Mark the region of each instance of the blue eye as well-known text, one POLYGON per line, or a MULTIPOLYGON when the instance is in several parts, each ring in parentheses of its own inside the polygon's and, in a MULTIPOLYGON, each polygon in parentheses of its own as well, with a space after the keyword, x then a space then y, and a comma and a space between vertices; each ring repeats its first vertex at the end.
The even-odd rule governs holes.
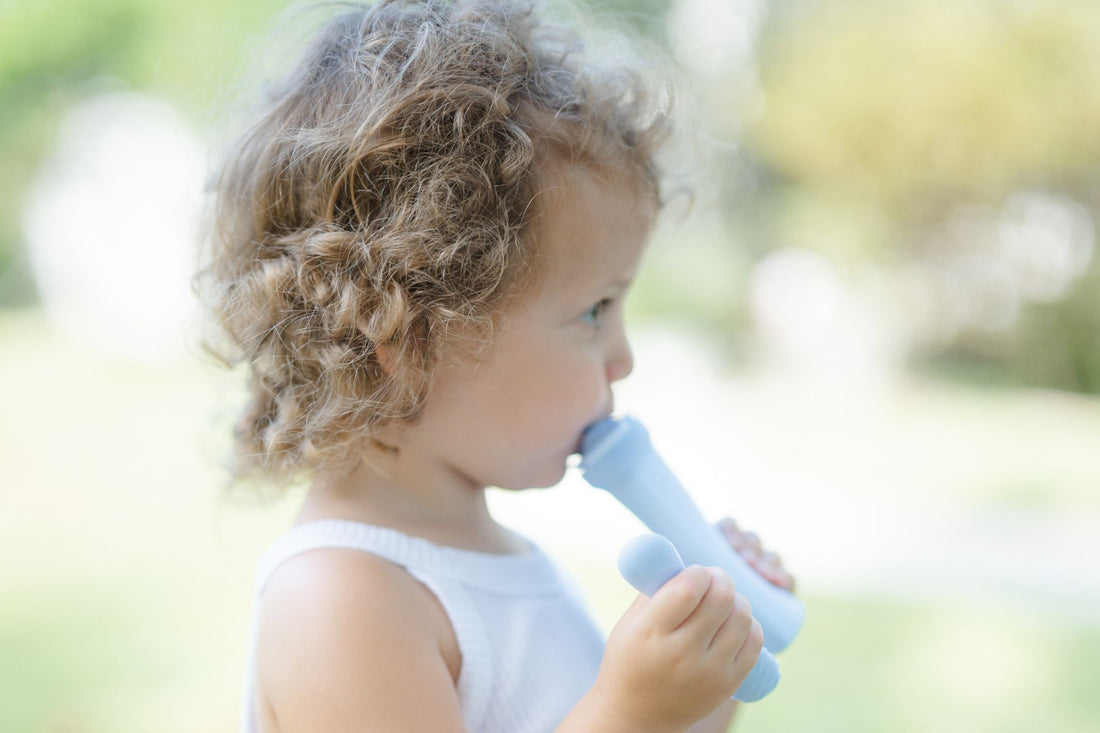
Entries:
POLYGON ((596 304, 582 315, 582 319, 591 325, 595 325, 599 319, 601 315, 613 302, 611 298, 605 298, 596 304))

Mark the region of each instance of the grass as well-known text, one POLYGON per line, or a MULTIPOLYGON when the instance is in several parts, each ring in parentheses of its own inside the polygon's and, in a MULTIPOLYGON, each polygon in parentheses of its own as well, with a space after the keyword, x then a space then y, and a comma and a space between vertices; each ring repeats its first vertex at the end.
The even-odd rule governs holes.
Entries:
POLYGON ((881 730, 923 732, 984 731, 1010 733, 1039 730, 1081 733, 1094 729, 1100 710, 1087 688, 1100 664, 1100 632, 1069 630, 999 609, 889 603, 875 598, 809 599, 809 625, 800 644, 785 656, 786 685, 773 704, 746 710, 746 729, 780 731, 815 730, 822 731, 881 730))
MULTIPOLYGON (((225 423, 216 404, 233 392, 233 384, 192 363, 139 367, 96 354, 65 340, 36 312, 0 314, 0 461, 6 478, 0 485, 0 698, 0 729, 8 733, 215 733, 235 731, 254 561, 288 518, 289 504, 261 510, 221 500, 217 464, 225 423)), ((1094 684, 1100 673, 1100 625, 1049 618, 1024 605, 989 599, 834 593, 807 583, 808 624, 798 642, 780 657, 785 682, 769 701, 744 709, 738 730, 786 731, 1023 733, 1029 731, 1083 733, 1100 727, 1100 704, 1094 684)), ((805 471, 830 472, 851 482, 853 498, 885 483, 906 490, 922 481, 943 480, 932 488, 975 506, 1038 507, 1044 511, 1095 515, 1100 477, 1093 457, 1100 416, 1098 404, 1062 395, 968 390, 917 382, 902 389, 877 434, 839 415, 831 424, 805 413, 786 430, 774 410, 780 396, 748 387, 738 402, 759 428, 753 435, 761 455, 792 460, 791 442, 805 471), (916 444, 937 457, 912 475, 882 476, 895 458, 916 444), (843 460, 845 440, 858 440, 881 472, 843 460), (951 441, 985 435, 979 451, 944 451, 951 441), (986 450, 1000 450, 1004 466, 976 465, 986 450)), ((547 546, 577 573, 599 619, 609 627, 632 595, 607 562, 593 560, 576 524, 547 546)))

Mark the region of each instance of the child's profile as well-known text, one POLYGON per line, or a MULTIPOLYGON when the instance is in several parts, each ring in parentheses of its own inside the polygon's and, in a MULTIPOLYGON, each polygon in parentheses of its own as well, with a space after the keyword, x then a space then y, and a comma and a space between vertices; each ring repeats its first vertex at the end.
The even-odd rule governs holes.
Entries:
POLYGON ((569 581, 535 544, 492 520, 484 497, 487 486, 513 490, 556 485, 588 426, 613 412, 612 384, 630 374, 633 364, 622 304, 638 272, 663 195, 658 153, 671 127, 666 96, 635 68, 596 64, 571 33, 544 23, 532 4, 515 0, 396 0, 338 7, 291 74, 268 90, 262 110, 221 168, 210 259, 199 278, 222 335, 216 347, 227 363, 245 365, 250 379, 247 406, 236 428, 237 477, 276 486, 307 484, 300 515, 261 567, 249 668, 244 730, 271 733, 295 731, 725 731, 731 715, 730 693, 752 668, 761 644, 759 628, 724 572, 693 566, 650 599, 640 596, 605 642, 569 581))

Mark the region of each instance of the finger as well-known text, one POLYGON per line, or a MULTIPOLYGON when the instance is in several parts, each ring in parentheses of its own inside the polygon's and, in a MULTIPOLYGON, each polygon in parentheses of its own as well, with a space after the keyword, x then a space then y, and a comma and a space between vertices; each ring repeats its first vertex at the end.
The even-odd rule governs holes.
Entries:
POLYGON ((785 590, 793 592, 794 588, 794 579, 789 573, 781 569, 768 569, 759 570, 760 575, 771 584, 785 590))
POLYGON ((758 534, 754 532, 741 532, 733 518, 726 517, 719 521, 718 526, 729 544, 761 575, 772 584, 792 592, 794 588, 794 578, 783 566, 780 557, 774 552, 764 550, 758 534))
POLYGON ((751 562, 756 560, 762 552, 762 546, 758 535, 754 532, 742 532, 737 526, 734 520, 729 517, 720 521, 719 525, 727 541, 742 557, 751 562))
POLYGON ((747 598, 739 593, 735 593, 733 605, 726 617, 712 638, 709 645, 708 650, 715 654, 733 659, 743 645, 746 636, 750 633, 751 625, 753 621, 751 605, 747 598))
POLYGON ((740 551, 745 545, 745 538, 734 520, 729 517, 721 519, 718 525, 728 543, 736 550, 740 551))
POLYGON ((733 640, 736 650, 732 653, 726 653, 724 658, 731 683, 735 690, 741 686, 752 671, 763 649, 763 633, 759 622, 751 618, 744 629, 740 630, 733 640))
POLYGON ((781 558, 775 552, 769 552, 762 556, 754 565, 759 573, 772 584, 793 592, 794 580, 790 573, 784 568, 781 558))
POLYGON ((681 627, 687 635, 694 639, 699 648, 704 650, 709 648, 719 630, 734 610, 739 596, 730 577, 725 571, 718 568, 706 568, 710 573, 710 585, 694 612, 684 622, 681 627))
POLYGON ((711 574, 707 569, 697 565, 693 565, 680 572, 657 591, 650 600, 645 612, 652 615, 652 621, 659 630, 670 632, 680 627, 694 612, 708 591, 711 580, 711 574))
POLYGON ((766 552, 756 559, 755 566, 760 572, 774 574, 783 570, 782 562, 778 554, 774 552, 766 552))
POLYGON ((744 669, 746 676, 755 664, 763 647, 763 632, 759 622, 753 618, 750 623, 750 629, 735 657, 736 663, 739 668, 744 669))
POLYGON ((794 593, 796 584, 794 577, 785 570, 781 569, 764 576, 770 583, 790 592, 794 593))
POLYGON ((631 605, 627 609, 623 614, 623 618, 635 615, 642 612, 642 610, 650 603, 650 598, 642 593, 638 593, 631 605))

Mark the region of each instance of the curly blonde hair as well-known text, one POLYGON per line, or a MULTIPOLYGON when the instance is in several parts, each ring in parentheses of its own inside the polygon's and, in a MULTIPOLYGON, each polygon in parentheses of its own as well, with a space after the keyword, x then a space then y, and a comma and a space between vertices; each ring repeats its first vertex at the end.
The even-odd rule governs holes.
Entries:
POLYGON ((495 317, 508 297, 526 290, 538 277, 530 226, 536 215, 536 198, 562 164, 577 164, 625 178, 660 200, 655 151, 668 130, 668 90, 629 65, 606 68, 585 59, 577 36, 540 22, 531 4, 506 1, 385 0, 370 6, 351 5, 325 24, 297 67, 267 93, 258 118, 233 148, 218 178, 209 260, 196 279, 220 332, 219 344, 207 346, 228 365, 246 364, 250 373, 248 406, 236 429, 237 478, 252 477, 283 485, 316 469, 362 460, 364 447, 385 448, 375 437, 389 425, 414 421, 422 409, 437 359, 444 349, 477 357, 494 340, 495 317))

